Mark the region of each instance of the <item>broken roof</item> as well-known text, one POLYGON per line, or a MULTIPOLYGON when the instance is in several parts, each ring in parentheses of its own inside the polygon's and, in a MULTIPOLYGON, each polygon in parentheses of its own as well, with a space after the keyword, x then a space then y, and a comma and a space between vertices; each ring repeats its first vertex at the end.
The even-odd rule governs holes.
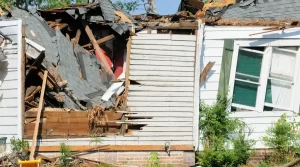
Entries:
MULTIPOLYGON (((99 68, 101 64, 94 55, 92 55, 77 45, 72 45, 59 30, 53 31, 44 20, 36 13, 32 13, 16 8, 12 12, 12 17, 22 19, 26 29, 26 37, 45 48, 45 57, 43 61, 43 64, 54 77, 56 72, 63 80, 67 80, 68 84, 67 86, 78 99, 92 105, 95 104, 101 104, 106 107, 111 106, 114 99, 113 98, 108 102, 101 101, 101 97, 111 84, 111 77, 104 72, 100 72, 99 68), (86 73, 86 79, 80 79, 80 73, 86 73), (101 92, 92 97, 88 96, 88 95, 97 92, 101 92)), ((65 98, 63 107, 80 109, 79 107, 65 92, 60 92, 65 98)))
POLYGON ((299 19, 300 17, 299 11, 300 7, 300 1, 296 0, 237 0, 238 3, 221 8, 212 8, 206 11, 206 17, 220 17, 223 19, 237 19, 235 18, 246 20, 260 19, 261 20, 270 20, 293 19, 299 19))
POLYGON ((129 31, 129 29, 132 25, 130 23, 135 24, 135 29, 140 29, 140 28, 137 24, 138 22, 133 19, 129 14, 124 11, 118 6, 114 4, 109 0, 98 0, 95 2, 90 4, 82 5, 71 5, 67 7, 47 10, 38 10, 42 13, 62 13, 64 12, 76 19, 80 17, 91 23, 100 23, 104 25, 108 25, 116 32, 120 35, 121 35, 129 31), (115 11, 119 11, 123 13, 126 17, 130 19, 131 23, 125 22, 120 17, 116 15, 115 11))

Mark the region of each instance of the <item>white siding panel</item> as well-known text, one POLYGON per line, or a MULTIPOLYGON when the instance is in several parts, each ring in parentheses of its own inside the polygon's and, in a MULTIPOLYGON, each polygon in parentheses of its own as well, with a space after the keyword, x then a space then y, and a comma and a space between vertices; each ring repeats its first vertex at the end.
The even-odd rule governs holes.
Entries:
POLYGON ((195 70, 191 67, 181 67, 163 66, 159 66, 143 65, 130 65, 130 71, 139 70, 137 71, 141 70, 145 70, 150 71, 154 70, 163 71, 188 71, 192 72, 195 70))
POLYGON ((4 49, 4 53, 6 54, 7 59, 0 62, 0 137, 7 137, 6 143, 8 143, 7 150, 10 150, 9 144, 10 140, 13 136, 17 138, 21 138, 21 120, 20 113, 21 115, 20 106, 20 91, 19 89, 21 84, 20 79, 20 71, 19 67, 20 63, 21 47, 21 27, 22 25, 21 20, 16 20, 12 21, 0 21, 0 31, 9 37, 13 40, 13 44, 7 44, 4 49))
POLYGON ((5 80, 4 80, 0 86, 0 90, 10 89, 14 89, 18 87, 18 80, 7 80, 9 81, 5 80))
POLYGON ((128 101, 145 101, 162 102, 188 102, 193 100, 193 97, 169 97, 171 96, 163 97, 148 97, 144 96, 144 97, 139 96, 133 97, 129 96, 128 99, 128 101))
POLYGON ((161 112, 163 111, 158 112, 152 111, 148 112, 144 112, 134 111, 136 112, 131 112, 133 113, 127 116, 130 117, 170 117, 168 116, 172 115, 172 117, 178 117, 182 118, 189 117, 193 117, 193 113, 191 112, 177 112, 171 111, 161 112))
POLYGON ((1 99, 0 102, 0 108, 17 108, 18 104, 18 99, 16 98, 13 98, 9 99, 1 99))
POLYGON ((160 112, 168 112, 166 113, 173 112, 184 112, 182 113, 188 112, 192 112, 193 107, 183 107, 181 108, 172 106, 170 107, 145 107, 147 106, 142 107, 138 107, 132 106, 131 108, 130 106, 130 111, 133 112, 151 112, 149 111, 157 112, 155 111, 160 112))
MULTIPOLYGON (((155 143, 156 145, 161 141, 171 141, 171 144, 181 143, 188 144, 193 144, 193 122, 194 100, 194 68, 195 64, 196 36, 190 35, 181 35, 159 34, 155 35, 149 34, 144 34, 133 37, 130 60, 130 64, 129 79, 137 82, 129 86, 128 99, 127 105, 129 106, 131 114, 126 117, 135 118, 124 121, 130 123, 145 125, 141 130, 132 134, 138 137, 139 144, 144 143, 150 144, 155 143), (146 119, 142 117, 153 117, 150 119, 146 119)), ((123 142, 128 143, 125 138, 123 142)))
POLYGON ((194 78, 192 77, 171 77, 155 76, 129 76, 130 81, 131 80, 140 81, 163 81, 170 82, 168 81, 173 82, 193 82, 194 80, 194 78))
POLYGON ((207 48, 223 48, 224 44, 224 40, 217 40, 219 39, 215 40, 211 40, 205 39, 203 43, 204 47, 207 48))
POLYGON ((149 50, 150 48, 150 50, 154 49, 159 50, 166 50, 170 51, 168 50, 175 51, 188 51, 193 52, 195 51, 195 47, 193 46, 177 46, 161 45, 141 45, 135 44, 130 47, 133 49, 144 49, 149 50))
POLYGON ((195 42, 191 41, 179 41, 163 40, 132 40, 132 44, 145 45, 158 45, 175 46, 189 46, 193 47, 195 46, 195 42))
MULTIPOLYGON (((218 91, 219 83, 219 81, 212 82, 208 81, 206 82, 204 82, 200 87, 201 92, 204 91, 218 91)), ((200 95, 201 97, 201 94, 200 95)))
POLYGON ((173 106, 178 107, 192 107, 193 105, 193 103, 189 102, 130 102, 130 101, 127 103, 129 107, 130 106, 135 107, 133 106, 140 107, 169 107, 173 106))
POLYGON ((192 72, 182 72, 166 71, 130 71, 130 75, 133 76, 141 76, 145 75, 152 76, 180 76, 185 77, 183 76, 189 77, 193 77, 194 75, 194 73, 192 72))
POLYGON ((215 91, 202 91, 200 96, 202 100, 203 99, 205 98, 206 99, 216 99, 217 97, 218 91, 217 90, 215 91))
POLYGON ((213 48, 207 47, 204 49, 204 53, 205 57, 222 57, 223 49, 224 48, 213 48))
POLYGON ((130 85, 129 88, 130 91, 152 91, 169 92, 193 92, 193 87, 164 87, 150 86, 146 86, 134 85, 130 85))
POLYGON ((137 82, 142 85, 149 86, 172 86, 176 87, 185 86, 192 86, 194 85, 190 82, 167 82, 151 81, 144 81, 134 80, 137 82))
POLYGON ((13 98, 17 98, 18 96, 18 89, 16 88, 14 89, 10 89, 6 90, 8 89, 1 90, 1 86, 0 88, 0 96, 2 99, 13 98))
POLYGON ((152 50, 148 49, 150 50, 140 49, 131 49, 131 54, 136 54, 153 55, 167 56, 171 56, 188 57, 192 57, 196 56, 193 54, 195 54, 194 52, 186 51, 176 51, 160 50, 154 50, 154 49, 152 50))
POLYGON ((194 62, 194 57, 186 57, 172 56, 168 56, 152 55, 146 55, 136 54, 132 54, 131 57, 132 60, 154 60, 169 61, 173 61, 190 62, 194 62))
POLYGON ((154 97, 152 96, 161 97, 169 96, 172 97, 191 97, 193 96, 193 92, 138 92, 130 91, 129 94, 129 96, 139 96, 154 97))

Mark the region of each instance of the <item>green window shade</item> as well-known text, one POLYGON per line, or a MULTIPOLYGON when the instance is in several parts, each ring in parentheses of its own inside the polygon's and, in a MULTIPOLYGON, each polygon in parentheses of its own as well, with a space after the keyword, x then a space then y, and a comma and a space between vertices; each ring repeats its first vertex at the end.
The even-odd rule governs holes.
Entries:
POLYGON ((245 81, 250 81, 256 83, 252 83, 244 82, 239 80, 235 80, 233 95, 233 103, 249 106, 255 107, 256 106, 256 102, 257 94, 258 84, 254 84, 259 82, 259 78, 261 70, 262 62, 263 55, 258 53, 248 51, 240 50, 239 52, 236 73, 236 79, 241 79, 245 81))

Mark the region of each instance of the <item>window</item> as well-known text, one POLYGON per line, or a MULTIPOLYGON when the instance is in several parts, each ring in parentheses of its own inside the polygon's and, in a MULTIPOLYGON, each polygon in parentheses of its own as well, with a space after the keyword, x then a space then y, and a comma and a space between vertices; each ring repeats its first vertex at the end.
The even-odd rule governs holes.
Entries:
POLYGON ((232 98, 232 104, 231 109, 235 111, 240 110, 261 111, 271 111, 284 110, 293 111, 299 108, 299 102, 300 100, 295 97, 299 84, 297 81, 299 69, 297 70, 299 60, 299 51, 298 47, 281 47, 277 46, 247 47, 236 45, 234 49, 230 79, 230 94, 232 98))

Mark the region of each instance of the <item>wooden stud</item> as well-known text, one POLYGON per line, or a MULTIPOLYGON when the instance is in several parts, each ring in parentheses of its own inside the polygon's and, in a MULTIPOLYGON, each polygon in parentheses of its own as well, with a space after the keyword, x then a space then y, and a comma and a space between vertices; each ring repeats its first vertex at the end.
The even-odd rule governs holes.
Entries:
MULTIPOLYGON (((97 44, 100 45, 106 42, 115 38, 115 36, 116 35, 113 34, 109 35, 100 39, 97 40, 97 44)), ((93 45, 90 43, 83 46, 84 47, 89 47, 93 45)))
POLYGON ((200 75, 200 85, 202 85, 202 84, 206 79, 208 73, 212 68, 214 66, 215 62, 209 62, 202 71, 200 75))
POLYGON ((25 49, 26 45, 25 36, 25 26, 22 26, 22 45, 21 62, 21 89, 20 87, 21 95, 21 116, 22 120, 21 124, 22 128, 22 135, 20 136, 23 136, 24 128, 24 121, 25 105, 25 99, 24 101, 25 95, 25 91, 26 93, 25 86, 25 79, 26 81, 25 74, 25 69, 26 53, 25 49))
POLYGON ((132 22, 126 15, 125 16, 123 12, 119 11, 114 11, 115 15, 119 16, 121 18, 121 22, 122 20, 123 22, 132 24, 132 22))
POLYGON ((67 37, 68 41, 71 41, 70 38, 69 34, 67 32, 66 34, 66 39, 67 37))
POLYGON ((75 40, 74 39, 74 44, 78 44, 80 39, 81 33, 80 29, 78 29, 76 33, 75 40))
POLYGON ((99 45, 98 45, 96 40, 94 36, 92 31, 88 25, 82 20, 82 23, 89 38, 94 47, 94 48, 96 51, 96 52, 100 57, 101 61, 104 65, 105 70, 112 76, 114 77, 113 71, 111 69, 104 55, 101 50, 99 45))
POLYGON ((40 120, 42 108, 43 108, 44 98, 44 96, 46 84, 48 71, 45 71, 44 74, 43 80, 41 93, 40 95, 40 99, 39 103, 37 116, 36 119, 35 128, 34 130, 32 143, 30 151, 30 160, 34 160, 34 155, 36 147, 37 138, 39 127, 40 120))

